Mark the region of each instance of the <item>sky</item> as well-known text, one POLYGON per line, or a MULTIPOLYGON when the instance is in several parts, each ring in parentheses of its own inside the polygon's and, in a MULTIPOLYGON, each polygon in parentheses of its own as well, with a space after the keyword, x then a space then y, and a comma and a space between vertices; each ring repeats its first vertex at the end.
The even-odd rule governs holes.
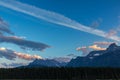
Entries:
POLYGON ((119 45, 120 40, 119 36, 120 28, 120 4, 119 6, 120 1, 118 0, 90 0, 92 1, 86 0, 0 0, 0 34, 1 32, 0 39, 0 62, 1 66, 7 66, 14 65, 25 64, 32 61, 33 60, 38 58, 42 59, 47 58, 65 58, 77 56, 83 56, 87 55, 90 51, 95 50, 105 50, 108 46, 109 45, 114 42, 118 44, 119 45))

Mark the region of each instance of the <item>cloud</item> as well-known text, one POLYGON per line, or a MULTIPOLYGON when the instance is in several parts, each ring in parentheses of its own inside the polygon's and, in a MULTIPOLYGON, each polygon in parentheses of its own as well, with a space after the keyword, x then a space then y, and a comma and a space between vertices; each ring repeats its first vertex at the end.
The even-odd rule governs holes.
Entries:
POLYGON ((68 57, 57 57, 53 59, 59 62, 68 62, 72 59, 68 57))
POLYGON ((78 56, 74 54, 69 54, 63 57, 58 57, 52 58, 55 60, 59 62, 68 62, 72 59, 78 56))
POLYGON ((120 25, 119 25, 114 28, 109 30, 107 34, 107 38, 108 37, 116 35, 120 32, 120 25))
POLYGON ((4 66, 4 68, 12 68, 22 66, 28 65, 25 63, 11 63, 9 64, 5 63, 1 63, 2 66, 4 66))
POLYGON ((102 41, 98 42, 94 42, 94 45, 103 46, 108 46, 113 43, 117 43, 115 42, 109 42, 105 41, 102 41))
POLYGON ((31 60, 38 59, 42 59, 42 57, 40 56, 35 55, 31 55, 24 53, 17 52, 9 49, 7 49, 3 47, 1 48, 0 49, 0 57, 2 58, 3 57, 9 60, 15 60, 15 58, 18 58, 26 60, 31 60))
POLYGON ((91 49, 96 50, 106 50, 106 48, 102 48, 97 45, 93 45, 88 47, 91 49))
MULTIPOLYGON (((4 35, 5 33, 10 34, 14 35, 12 34, 14 34, 10 29, 9 25, 0 17, 0 43, 4 43, 2 42, 15 44, 19 46, 21 47, 19 48, 26 49, 30 49, 28 50, 32 49, 31 50, 43 51, 45 49, 51 47, 43 43, 37 42, 26 40, 25 41, 25 37, 10 36, 6 36, 4 35)), ((9 60, 16 60, 14 59, 18 58, 26 60, 43 59, 41 58, 43 57, 36 55, 31 55, 24 53, 17 52, 9 49, 4 48, 0 48, 0 58, 4 58, 3 57, 9 60)))
POLYGON ((102 19, 100 17, 98 20, 91 22, 93 23, 89 26, 95 29, 99 26, 102 21, 102 19))
POLYGON ((120 25, 118 25, 118 27, 116 29, 117 32, 120 32, 120 25))
POLYGON ((78 51, 82 51, 83 55, 85 55, 89 53, 88 47, 84 47, 86 46, 82 47, 79 47, 75 49, 78 51))
POLYGON ((77 55, 73 54, 69 54, 66 56, 70 57, 74 58, 72 57, 77 57, 77 55))
POLYGON ((37 55, 33 55, 33 56, 29 54, 20 53, 18 52, 14 52, 14 55, 15 53, 17 57, 23 59, 28 60, 41 59, 42 59, 42 57, 37 55))
POLYGON ((119 32, 116 30, 111 30, 107 33, 107 37, 113 36, 117 34, 119 32))
POLYGON ((100 47, 101 45, 103 46, 103 45, 107 45, 110 44, 109 42, 94 42, 94 44, 89 46, 79 47, 76 48, 76 51, 81 51, 82 52, 82 55, 86 55, 89 54, 90 51, 91 51, 91 48, 92 50, 106 50, 106 48, 100 47), (99 45, 100 45, 100 46, 99 45))
POLYGON ((11 43, 15 44, 19 46, 23 49, 27 49, 38 50, 42 51, 43 50, 49 47, 51 47, 47 45, 39 42, 37 42, 25 40, 25 38, 23 37, 12 36, 8 37, 3 35, 3 33, 15 34, 10 30, 10 29, 7 23, 1 18, 0 19, 0 42, 4 42, 11 43))
POLYGON ((25 49, 40 50, 41 51, 45 49, 51 47, 47 45, 39 42, 29 41, 22 38, 21 38, 14 36, 0 36, 0 42, 12 43, 17 45, 23 48, 22 49, 24 48, 25 49))
POLYGON ((14 34, 10 29, 8 24, 0 17, 0 32, 1 36, 3 33, 14 34))
POLYGON ((90 28, 92 27, 88 27, 81 24, 80 23, 70 19, 71 18, 68 18, 60 14, 50 11, 45 10, 40 8, 37 8, 37 7, 22 3, 15 0, 0 0, 0 6, 8 8, 12 10, 13 10, 29 15, 37 18, 40 19, 56 24, 71 28, 85 32, 96 35, 102 37, 117 41, 120 41, 120 37, 116 36, 117 35, 107 36, 109 35, 105 32, 101 30, 90 28))

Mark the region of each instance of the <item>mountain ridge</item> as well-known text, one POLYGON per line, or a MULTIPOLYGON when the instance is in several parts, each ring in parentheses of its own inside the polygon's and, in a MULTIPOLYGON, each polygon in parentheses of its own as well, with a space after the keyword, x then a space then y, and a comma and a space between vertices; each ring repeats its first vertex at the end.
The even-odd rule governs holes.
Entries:
POLYGON ((67 65, 67 67, 120 67, 120 60, 119 62, 120 58, 120 46, 118 46, 114 43, 112 44, 105 50, 97 51, 93 51, 91 52, 85 57, 81 60, 81 57, 79 57, 70 61, 67 65), (76 61, 80 61, 81 62, 76 62, 76 61), (84 63, 82 66, 81 63, 84 63))
POLYGON ((120 46, 118 46, 114 43, 112 43, 106 50, 92 51, 86 56, 83 57, 79 56, 74 59, 71 59, 71 61, 66 63, 67 62, 64 62, 60 63, 60 62, 53 59, 37 59, 32 62, 28 65, 25 67, 120 67, 120 46))

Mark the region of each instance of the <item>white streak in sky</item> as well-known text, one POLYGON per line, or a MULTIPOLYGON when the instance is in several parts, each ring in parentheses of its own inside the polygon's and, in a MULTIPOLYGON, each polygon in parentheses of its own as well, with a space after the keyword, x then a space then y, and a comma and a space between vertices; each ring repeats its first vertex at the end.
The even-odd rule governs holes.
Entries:
POLYGON ((19 2, 15 0, 0 0, 0 6, 2 6, 10 9, 13 10, 29 15, 37 18, 40 19, 56 24, 71 28, 82 31, 93 34, 99 36, 113 40, 118 41, 120 41, 120 37, 116 36, 117 35, 107 36, 109 35, 105 32, 101 30, 91 28, 81 24, 73 20, 71 20, 71 19, 64 16, 60 14, 50 11, 35 7, 35 6, 30 5, 19 2))

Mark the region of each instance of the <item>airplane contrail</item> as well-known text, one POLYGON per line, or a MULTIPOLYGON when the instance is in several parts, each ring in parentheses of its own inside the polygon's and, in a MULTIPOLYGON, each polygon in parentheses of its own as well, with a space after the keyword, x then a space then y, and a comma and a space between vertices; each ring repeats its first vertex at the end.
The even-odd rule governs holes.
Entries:
POLYGON ((62 15, 61 14, 46 10, 40 8, 27 4, 19 2, 15 0, 0 0, 0 6, 5 7, 9 9, 14 10, 18 12, 19 12, 35 17, 39 19, 41 19, 49 22, 52 23, 64 26, 64 27, 68 27, 71 28, 85 32, 99 36, 110 39, 116 41, 120 42, 120 37, 116 36, 117 35, 108 36, 108 33, 105 32, 101 30, 91 28, 87 26, 83 25, 78 22, 71 19, 62 15))

